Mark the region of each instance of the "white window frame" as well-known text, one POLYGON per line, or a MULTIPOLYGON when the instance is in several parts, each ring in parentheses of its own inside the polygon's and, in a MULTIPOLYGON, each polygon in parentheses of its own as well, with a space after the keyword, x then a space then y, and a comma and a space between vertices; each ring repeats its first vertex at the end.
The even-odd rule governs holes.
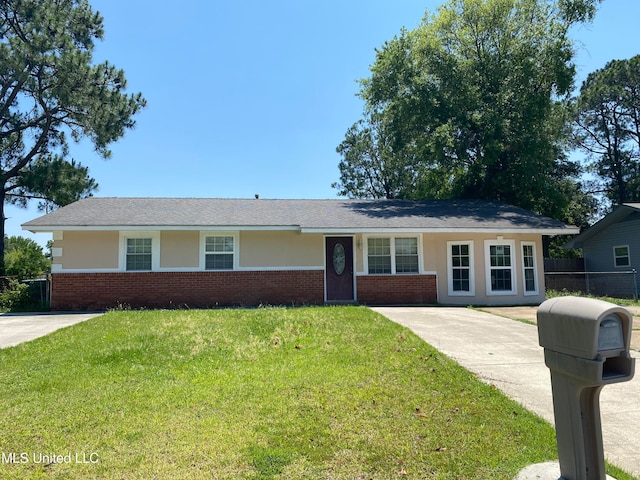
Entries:
POLYGON ((374 235, 363 235, 363 247, 364 251, 363 256, 364 271, 365 275, 386 275, 419 275, 424 273, 422 254, 422 235, 416 234, 392 234, 388 235, 380 234, 374 235), (386 238, 390 240, 391 273, 369 273, 368 256, 369 258, 368 249, 369 251, 368 240, 374 238, 386 238), (398 238, 412 238, 416 239, 417 252, 418 272, 402 272, 398 273, 396 269, 396 253, 395 240, 398 238))
POLYGON ((627 268, 631 267, 630 249, 629 245, 616 245, 618 246, 613 246, 612 250, 613 254, 613 260, 614 268, 627 268), (616 249, 620 248, 625 248, 627 253, 623 256, 616 256, 616 249), (627 260, 627 264, 623 265, 618 265, 617 263, 617 259, 619 258, 626 258, 627 260))
POLYGON ((538 277, 537 257, 536 246, 535 242, 521 242, 521 257, 522 269, 523 291, 524 296, 533 296, 539 294, 538 277), (532 249, 533 267, 527 267, 525 264, 525 260, 524 247, 528 247, 529 245, 532 249), (534 290, 527 290, 526 273, 527 269, 532 269, 534 278, 534 290))
POLYGON ((200 254, 199 263, 201 270, 211 272, 227 272, 239 270, 239 251, 240 247, 239 242, 239 233, 236 231, 200 231, 200 241, 199 250, 200 254), (232 269, 206 269, 206 237, 233 237, 233 265, 232 269))
POLYGON ((141 272, 158 271, 160 268, 160 231, 119 231, 119 242, 120 246, 119 253, 119 271, 131 273, 141 272), (126 270, 127 248, 127 239, 140 239, 142 238, 150 238, 152 243, 151 264, 151 270, 126 270))
POLYGON ((474 251, 474 241, 470 240, 466 241, 447 241, 447 272, 448 294, 450 296, 475 296, 475 274, 474 251), (469 291, 461 290, 454 290, 453 285, 453 269, 454 271, 452 249, 453 245, 464 245, 468 246, 469 254, 469 291))
POLYGON ((494 296, 517 295, 516 257, 515 240, 493 239, 484 240, 485 254, 486 291, 486 296, 494 296), (506 270, 510 270, 511 278, 511 290, 500 290, 494 291, 491 287, 491 274, 493 270, 506 270), (490 250, 492 246, 510 246, 510 266, 501 266, 491 267, 491 259, 490 250))

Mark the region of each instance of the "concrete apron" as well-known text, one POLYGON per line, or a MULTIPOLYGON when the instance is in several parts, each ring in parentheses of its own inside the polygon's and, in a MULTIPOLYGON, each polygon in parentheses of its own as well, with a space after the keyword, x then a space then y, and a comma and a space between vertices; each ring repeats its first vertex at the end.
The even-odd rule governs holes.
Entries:
MULTIPOLYGON (((560 467, 558 462, 546 462, 529 466, 522 470, 513 480, 558 480, 560 477, 560 467)), ((606 480, 616 480, 615 478, 608 475, 606 475, 606 480)))
POLYGON ((58 329, 78 323, 100 315, 103 313, 50 313, 36 314, 32 313, 24 314, 4 314, 0 315, 0 348, 4 348, 20 344, 48 334, 58 329))
MULTIPOLYGON (((373 310, 410 329, 431 345, 477 375, 479 379, 500 389, 508 396, 554 425, 554 419, 550 377, 550 373, 544 362, 543 348, 538 345, 537 326, 466 308, 456 307, 378 307, 373 310)), ((606 459, 636 476, 640 476, 640 422, 640 381, 637 374, 631 381, 605 386, 602 391, 600 401, 604 448, 606 459)), ((632 352, 633 357, 639 358, 638 352, 632 352)), ((552 478, 531 476, 540 479, 552 478)))

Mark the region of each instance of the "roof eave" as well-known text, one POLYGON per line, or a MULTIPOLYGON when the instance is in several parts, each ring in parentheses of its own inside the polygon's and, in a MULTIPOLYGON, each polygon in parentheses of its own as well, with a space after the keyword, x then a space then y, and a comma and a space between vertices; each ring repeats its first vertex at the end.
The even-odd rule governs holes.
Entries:
POLYGON ((63 231, 188 231, 299 231, 300 233, 317 234, 369 234, 392 233, 459 233, 463 232, 474 233, 508 234, 570 235, 579 233, 579 228, 571 226, 563 227, 527 227, 523 228, 477 227, 466 228, 460 227, 433 227, 427 228, 405 227, 387 227, 383 228, 369 227, 302 227, 295 225, 267 226, 245 225, 122 225, 33 225, 23 224, 21 229, 36 233, 49 233, 63 231))
POLYGON ((300 233, 325 233, 329 234, 348 233, 392 233, 396 232, 403 233, 461 233, 465 232, 474 233, 516 234, 566 235, 579 233, 578 227, 568 228, 494 228, 457 228, 453 227, 431 228, 414 228, 410 227, 400 228, 319 228, 321 227, 307 228, 302 227, 300 233))
POLYGON ((23 224, 21 229, 36 233, 41 233, 65 231, 210 231, 232 231, 249 230, 253 231, 260 230, 295 231, 300 231, 300 227, 295 225, 271 226, 224 225, 215 226, 207 225, 68 225, 64 226, 60 225, 33 225, 23 224))
POLYGON ((639 211, 638 204, 622 204, 617 207, 611 212, 581 233, 577 231, 578 235, 575 238, 565 244, 562 248, 568 249, 575 248, 583 248, 585 241, 597 234, 611 225, 618 222, 635 211, 639 211))

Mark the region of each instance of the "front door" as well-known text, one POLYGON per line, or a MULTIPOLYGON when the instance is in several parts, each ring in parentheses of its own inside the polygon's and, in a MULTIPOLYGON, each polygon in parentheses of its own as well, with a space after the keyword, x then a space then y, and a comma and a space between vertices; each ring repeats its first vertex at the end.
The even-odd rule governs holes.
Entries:
POLYGON ((353 237, 326 237, 326 254, 325 258, 326 284, 326 300, 329 302, 347 302, 355 300, 354 293, 353 246, 353 237))

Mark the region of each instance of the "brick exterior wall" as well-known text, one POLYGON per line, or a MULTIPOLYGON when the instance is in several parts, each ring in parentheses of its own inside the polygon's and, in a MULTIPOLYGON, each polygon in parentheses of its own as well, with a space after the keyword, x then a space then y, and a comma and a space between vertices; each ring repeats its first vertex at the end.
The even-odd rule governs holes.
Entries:
POLYGON ((52 278, 51 310, 98 310, 120 306, 160 308, 235 306, 254 306, 262 304, 322 304, 324 300, 324 272, 320 270, 287 271, 184 272, 69 273, 53 273, 52 278))
MULTIPOLYGON (((222 306, 256 306, 262 304, 285 305, 324 304, 324 270, 294 270, 290 271, 181 272, 63 273, 53 273, 52 278, 51 310, 98 310, 122 306, 136 308, 206 308, 222 306)), ((428 304, 437 302, 436 275, 400 275, 378 276, 357 276, 357 296, 359 303, 372 305, 379 304, 428 304)))
POLYGON ((360 303, 373 305, 380 304, 428 304, 437 302, 437 288, 436 275, 379 275, 381 276, 372 275, 370 276, 357 276, 357 298, 360 303))

